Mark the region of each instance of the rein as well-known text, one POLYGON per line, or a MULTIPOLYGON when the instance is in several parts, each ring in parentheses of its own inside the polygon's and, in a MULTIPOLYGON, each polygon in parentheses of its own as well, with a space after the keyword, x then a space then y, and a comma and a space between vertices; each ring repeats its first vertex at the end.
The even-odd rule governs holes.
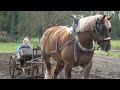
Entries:
MULTIPOLYGON (((93 43, 93 46, 89 49, 83 46, 82 45, 80 42, 79 38, 77 33, 79 33, 75 30, 77 26, 73 26, 74 30, 73 28, 74 36, 73 35, 74 38, 65 43, 59 50, 58 47, 58 42, 60 37, 65 30, 64 30, 59 34, 58 39, 56 43, 56 50, 52 51, 51 52, 51 53, 55 53, 57 51, 61 50, 65 47, 70 43, 73 41, 74 41, 75 44, 76 42, 77 42, 79 49, 83 50, 81 51, 89 52, 87 51, 91 52, 95 50, 98 50, 101 46, 100 44, 96 49, 94 46, 95 42, 94 44, 94 40, 89 34, 88 36, 92 39, 93 43)), ((110 37, 104 38, 100 37, 99 33, 97 31, 97 27, 95 27, 91 34, 92 34, 94 30, 98 35, 101 40, 101 41, 106 40, 110 40, 111 38, 110 37)), ((75 47, 76 47, 76 43, 75 45, 74 43, 75 47)), ((53 38, 53 37, 52 36, 52 38, 53 38)), ((50 45, 51 45, 51 44, 50 43, 50 45)))
MULTIPOLYGON (((51 52, 51 53, 55 53, 63 49, 69 44, 73 41, 74 41, 74 46, 76 42, 77 42, 79 49, 80 49, 86 52, 90 51, 91 52, 96 49, 95 48, 94 46, 90 49, 88 49, 82 46, 80 42, 77 34, 75 32, 75 34, 74 38, 70 40, 64 44, 62 45, 63 46, 58 49, 58 42, 60 37, 65 30, 64 30, 58 35, 58 39, 56 43, 56 49, 52 51, 51 52)), ((50 46, 53 39, 53 36, 51 39, 50 46)), ((55 33, 54 31, 53 35, 54 37, 54 33, 55 33)), ((76 31, 76 30, 75 29, 75 31, 76 31)), ((94 43, 93 42, 93 44, 94 44, 94 43)), ((76 48, 76 47, 75 46, 75 48, 76 48)))
MULTIPOLYGON (((63 32, 62 30, 58 36, 58 38, 56 42, 56 47, 55 45, 56 49, 52 51, 51 50, 51 54, 56 54, 54 53, 58 52, 62 50, 69 44, 73 41, 74 45, 74 54, 75 62, 77 62, 77 55, 76 48, 77 50, 76 46, 78 44, 79 49, 80 49, 86 52, 90 51, 91 52, 96 49, 93 47, 90 49, 88 49, 82 46, 80 42, 77 34, 75 32, 75 36, 64 44, 63 43, 62 47, 58 48, 58 42, 60 37, 65 30, 63 30, 63 32)), ((52 42, 54 34, 56 33, 54 32, 52 36, 51 41, 52 42)), ((76 30, 75 29, 75 31, 76 31, 76 30)), ((50 44, 51 46, 51 43, 50 44)))
MULTIPOLYGON (((63 46, 58 49, 58 42, 60 37, 65 30, 64 30, 59 34, 58 39, 56 43, 56 49, 52 51, 51 52, 51 53, 55 53, 63 49, 69 44, 73 41, 74 41, 74 38, 70 40, 64 44, 62 45, 63 46)), ((53 36, 51 39, 50 46, 53 39, 53 36)))
MULTIPOLYGON (((51 53, 57 53, 55 52, 59 51, 58 46, 58 42, 61 35, 64 31, 63 29, 62 33, 61 31, 58 37, 58 39, 56 43, 56 48, 53 52, 52 50, 51 53)), ((52 38, 50 44, 51 46, 52 44, 51 43, 53 39, 53 37, 52 38)), ((54 31, 53 35, 54 37, 55 32, 54 31)))
MULTIPOLYGON (((94 39, 89 35, 88 35, 93 41, 93 47, 89 49, 86 48, 82 46, 80 42, 77 34, 78 32, 76 30, 75 39, 75 40, 78 44, 79 49, 80 49, 86 52, 90 51, 91 52, 95 50, 97 50, 101 47, 102 43, 96 48, 94 46, 95 42, 94 44, 94 39)), ((97 28, 102 28, 98 25, 96 25, 94 29, 91 34, 91 36, 94 31, 97 33, 98 37, 101 42, 104 41, 111 40, 111 37, 104 38, 100 36, 100 35, 97 30, 97 28)), ((97 24, 97 22, 95 23, 97 24)))

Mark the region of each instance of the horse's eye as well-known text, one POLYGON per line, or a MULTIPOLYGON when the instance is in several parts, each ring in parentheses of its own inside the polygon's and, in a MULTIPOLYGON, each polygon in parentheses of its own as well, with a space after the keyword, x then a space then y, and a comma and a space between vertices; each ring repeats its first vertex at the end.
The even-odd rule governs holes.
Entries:
POLYGON ((102 30, 105 31, 105 29, 102 30))
POLYGON ((109 28, 109 32, 111 32, 111 28, 109 28))

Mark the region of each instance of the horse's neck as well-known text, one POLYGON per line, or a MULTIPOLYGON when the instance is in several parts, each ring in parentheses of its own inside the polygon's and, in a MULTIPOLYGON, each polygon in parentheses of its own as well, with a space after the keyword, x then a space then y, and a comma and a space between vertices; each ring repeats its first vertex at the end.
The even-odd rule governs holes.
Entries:
POLYGON ((89 49, 90 48, 93 46, 93 41, 89 36, 89 32, 80 32, 78 36, 79 38, 79 40, 82 46, 84 46, 84 47, 89 49))

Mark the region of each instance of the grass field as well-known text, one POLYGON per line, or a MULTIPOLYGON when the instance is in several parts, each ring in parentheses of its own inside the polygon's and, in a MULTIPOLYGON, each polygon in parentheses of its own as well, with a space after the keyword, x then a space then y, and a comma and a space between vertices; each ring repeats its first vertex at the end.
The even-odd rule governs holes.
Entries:
POLYGON ((120 58, 120 52, 112 52, 114 51, 105 52, 100 50, 96 50, 98 51, 95 51, 95 55, 103 56, 115 58, 120 58))
MULTIPOLYGON (((100 50, 96 50, 95 53, 95 55, 105 56, 110 57, 116 58, 120 58, 120 52, 118 51, 111 51, 107 52, 100 50)), ((111 43, 111 48, 114 49, 120 50, 120 40, 112 40, 111 43)))
POLYGON ((120 40, 112 40, 111 43, 112 48, 116 49, 120 49, 120 40))
MULTIPOLYGON (((22 40, 18 43, 0 43, 0 53, 16 53, 17 51, 17 49, 20 44, 22 44, 22 40)), ((95 55, 99 55, 104 56, 113 57, 120 58, 120 52, 115 52, 111 51, 109 52, 105 52, 100 50, 96 50, 95 53, 95 55)), ((112 40, 111 43, 112 48, 115 49, 119 49, 120 51, 120 40, 112 40)), ((32 38, 31 41, 31 46, 33 47, 34 44, 39 43, 39 39, 37 38, 32 38)))
MULTIPOLYGON (((0 53, 16 53, 19 46, 20 45, 22 44, 22 40, 21 40, 17 43, 0 43, 0 53)), ((39 39, 37 38, 32 38, 31 40, 31 44, 30 44, 32 48, 33 46, 34 45, 39 43, 39 39)))

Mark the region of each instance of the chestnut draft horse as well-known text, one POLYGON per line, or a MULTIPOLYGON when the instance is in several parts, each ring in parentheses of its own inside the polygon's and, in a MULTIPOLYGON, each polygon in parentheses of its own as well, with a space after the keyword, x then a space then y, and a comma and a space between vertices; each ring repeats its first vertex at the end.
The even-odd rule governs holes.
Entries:
POLYGON ((89 79, 89 75, 92 65, 92 60, 94 53, 93 41, 98 42, 96 43, 100 46, 101 50, 108 51, 110 50, 111 46, 110 42, 111 38, 110 36, 109 38, 109 34, 111 30, 111 26, 110 19, 112 18, 105 15, 93 15, 95 16, 90 16, 80 19, 78 19, 78 24, 75 30, 74 37, 71 33, 73 29, 71 29, 72 27, 61 26, 51 27, 49 28, 45 31, 41 40, 41 46, 42 58, 44 62, 45 60, 46 70, 45 75, 45 79, 57 79, 57 77, 59 73, 63 68, 64 66, 65 75, 64 79, 70 79, 71 77, 71 72, 73 67, 80 66, 83 68, 84 74, 84 79, 89 79), (51 68, 50 57, 52 57, 57 63, 55 68, 54 75, 51 72, 51 68))

